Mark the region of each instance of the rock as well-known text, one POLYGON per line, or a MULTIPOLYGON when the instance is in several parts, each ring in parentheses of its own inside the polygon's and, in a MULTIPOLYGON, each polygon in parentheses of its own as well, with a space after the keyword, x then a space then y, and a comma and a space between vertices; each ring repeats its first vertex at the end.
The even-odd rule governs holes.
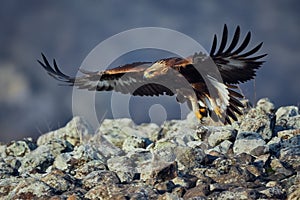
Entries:
POLYGON ((290 139, 291 138, 297 135, 300 135, 300 129, 288 129, 290 130, 286 130, 280 131, 277 133, 278 137, 284 140, 290 139))
POLYGON ((9 143, 6 147, 5 152, 7 156, 19 157, 23 157, 24 156, 28 153, 33 150, 37 147, 35 143, 34 144, 31 138, 26 138, 26 139, 19 141, 9 143))
POLYGON ((152 161, 154 162, 144 164, 144 168, 141 172, 140 178, 145 181, 147 180, 154 183, 158 181, 159 182, 167 181, 177 177, 178 173, 178 169, 177 164, 176 162, 168 162, 156 161, 152 161))
POLYGON ((263 139, 268 141, 272 138, 274 129, 275 127, 275 116, 274 114, 270 114, 265 111, 261 109, 257 109, 253 108, 245 115, 243 120, 240 125, 239 129, 239 133, 244 132, 255 132, 260 134, 263 139))
POLYGON ((281 148, 280 155, 279 159, 283 162, 289 165, 290 166, 295 170, 299 171, 300 169, 300 161, 299 163, 300 155, 300 145, 296 146, 290 147, 282 149, 281 148))
POLYGON ((222 199, 233 200, 238 199, 242 200, 257 199, 260 197, 258 192, 252 189, 245 188, 241 187, 239 187, 228 191, 223 191, 212 196, 214 200, 215 199, 222 199))
POLYGON ((120 183, 120 181, 116 174, 116 173, 106 170, 101 170, 97 171, 94 171, 90 173, 85 177, 82 180, 82 187, 87 190, 89 190, 94 187, 100 185, 107 185, 107 186, 116 184, 120 183))
POLYGON ((62 128, 55 131, 52 131, 39 137, 37 141, 37 145, 39 146, 49 142, 50 141, 57 138, 62 139, 67 141, 74 146, 78 145, 80 144, 92 134, 95 132, 92 128, 83 118, 79 117, 74 117, 66 126, 62 128))
POLYGON ((97 131, 100 135, 104 136, 107 140, 117 147, 122 148, 123 144, 126 139, 130 137, 137 138, 150 138, 151 135, 153 135, 157 134, 159 130, 158 126, 153 124, 137 126, 134 124, 132 120, 128 119, 117 119, 113 120, 105 119, 102 123, 98 131, 97 131))
POLYGON ((22 180, 21 180, 7 196, 7 199, 45 199, 54 195, 54 191, 53 188, 52 188, 43 182, 34 178, 27 178, 22 180))
POLYGON ((55 158, 53 154, 52 155, 50 146, 45 145, 41 145, 36 149, 28 154, 21 160, 21 165, 18 171, 21 173, 27 173, 25 172, 36 173, 42 173, 46 171, 46 169, 52 165, 55 158))
POLYGON ((133 151, 137 148, 147 149, 145 148, 153 142, 146 138, 140 138, 133 136, 129 137, 124 140, 122 147, 123 150, 127 152, 129 151, 133 151))
POLYGON ((276 114, 276 119, 279 120, 286 118, 293 117, 299 115, 299 111, 298 107, 294 106, 284 106, 286 107, 282 107, 278 108, 278 109, 275 114, 276 114))
POLYGON ((272 176, 274 177, 274 180, 278 180, 277 181, 289 176, 293 174, 293 171, 290 170, 285 167, 284 166, 281 162, 281 161, 275 158, 273 159, 272 159, 270 163, 270 167, 272 168, 273 172, 272 176))
POLYGON ((8 178, 15 175, 18 175, 18 173, 17 169, 13 168, 10 164, 6 163, 3 159, 0 159, 0 179, 8 178))
POLYGON ((100 151, 99 151, 92 146, 86 144, 84 145, 76 146, 72 152, 64 153, 63 153, 56 157, 53 166, 61 170, 69 173, 76 174, 76 170, 81 167, 85 164, 91 161, 97 161, 97 160, 102 163, 106 163, 106 158, 102 155, 100 151))
POLYGON ((193 148, 189 147, 179 147, 175 149, 176 153, 176 160, 178 164, 180 170, 190 170, 190 169, 199 167, 205 158, 206 156, 204 152, 201 148, 197 147, 193 148))
POLYGON ((94 135, 90 135, 92 132, 82 118, 75 118, 64 127, 60 129, 41 136, 37 145, 34 141, 27 139, 0 145, 0 199, 122 199, 126 200, 155 199, 163 200, 180 199, 297 199, 299 195, 300 175, 300 166, 299 162, 300 150, 300 117, 298 109, 294 107, 279 108, 276 113, 277 120, 275 128, 274 105, 264 98, 259 101, 255 108, 244 108, 245 116, 238 116, 239 120, 231 125, 221 126, 209 120, 200 125, 192 113, 186 120, 176 120, 168 121, 160 126, 153 124, 136 125, 129 119, 106 120, 94 135))
POLYGON ((127 183, 131 182, 135 179, 139 178, 139 176, 138 171, 137 171, 135 162, 129 158, 125 156, 121 156, 119 157, 115 157, 111 158, 107 161, 107 165, 109 170, 115 172, 119 178, 122 183, 127 183))
POLYGON ((249 153, 256 148, 260 146, 264 146, 266 144, 265 142, 259 133, 253 132, 241 132, 239 133, 238 134, 236 140, 233 147, 233 152, 236 154, 245 153, 249 153))
POLYGON ((197 134, 195 131, 195 129, 191 128, 190 124, 187 124, 183 122, 185 121, 181 121, 171 120, 173 121, 168 121, 163 124, 162 126, 161 133, 161 137, 170 141, 170 140, 177 145, 186 146, 189 142, 194 141, 198 138, 197 134))
POLYGON ((183 197, 185 199, 197 199, 199 198, 208 196, 210 193, 209 185, 199 185, 197 186, 186 191, 186 192, 183 197))
POLYGON ((55 192, 62 193, 68 190, 73 190, 78 184, 79 186, 79 182, 77 183, 76 179, 62 171, 58 170, 54 170, 52 171, 41 178, 42 181, 52 188, 53 188, 55 192))
POLYGON ((265 113, 273 113, 275 111, 275 107, 273 103, 267 98, 263 98, 261 99, 257 102, 256 109, 258 109, 265 113))
POLYGON ((18 178, 13 176, 8 178, 6 177, 0 178, 0 198, 4 199, 8 199, 8 197, 9 193, 17 187, 20 182, 21 180, 22 182, 22 178, 18 178))
POLYGON ((226 140, 233 141, 235 138, 237 134, 237 131, 231 128, 225 127, 226 128, 220 127, 215 127, 217 128, 212 128, 208 131, 210 131, 210 135, 208 137, 208 142, 211 147, 214 147, 222 142, 226 140))
POLYGON ((74 177, 78 179, 82 179, 87 175, 92 172, 95 171, 107 170, 107 168, 103 161, 99 160, 92 160, 88 162, 81 166, 80 166, 74 170, 75 172, 75 173, 74 177))
POLYGON ((103 136, 98 132, 98 133, 88 141, 89 145, 98 150, 101 154, 102 155, 107 159, 114 156, 118 156, 125 155, 125 152, 121 149, 110 142, 103 136))
POLYGON ((218 145, 214 147, 214 148, 207 151, 206 152, 208 153, 212 151, 216 151, 223 154, 228 154, 231 149, 232 149, 233 145, 233 143, 227 140, 226 140, 224 141, 223 141, 218 145))

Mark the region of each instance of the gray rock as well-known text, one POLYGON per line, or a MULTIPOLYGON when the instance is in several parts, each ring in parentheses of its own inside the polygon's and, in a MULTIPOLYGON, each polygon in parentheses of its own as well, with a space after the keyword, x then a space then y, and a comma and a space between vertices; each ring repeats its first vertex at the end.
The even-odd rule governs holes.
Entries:
POLYGON ((117 119, 113 120, 105 119, 102 123, 97 132, 105 137, 106 139, 117 147, 122 148, 124 142, 128 137, 143 138, 150 138, 150 136, 156 133, 157 134, 159 129, 158 126, 153 124, 136 126, 131 119, 117 119))
POLYGON ((194 128, 191 127, 190 124, 186 124, 185 121, 181 121, 171 120, 173 121, 168 121, 166 122, 162 125, 161 136, 163 138, 173 142, 178 145, 184 146, 188 146, 187 145, 189 142, 197 140, 198 138, 197 134, 194 128))
POLYGON ((282 107, 278 108, 278 109, 275 114, 276 114, 276 119, 279 120, 286 118, 293 117, 299 115, 299 111, 298 107, 294 106, 284 106, 286 107, 282 107))
POLYGON ((208 150, 208 151, 205 152, 210 153, 211 151, 215 151, 219 152, 223 154, 228 154, 229 150, 231 150, 232 146, 233 148, 233 143, 227 140, 223 141, 219 144, 213 148, 208 150))
POLYGON ((177 164, 176 162, 172 162, 154 161, 156 160, 153 161, 148 163, 144 163, 144 168, 141 172, 140 178, 145 181, 147 180, 154 183, 157 181, 162 182, 160 181, 165 181, 170 180, 178 176, 178 169, 177 164))
POLYGON ((78 179, 82 179, 87 175, 92 172, 95 171, 107 170, 107 166, 102 162, 104 161, 98 160, 93 160, 88 162, 83 165, 80 166, 74 170, 76 174, 73 176, 78 179))
POLYGON ((27 178, 25 179, 19 181, 19 182, 14 188, 6 197, 8 199, 41 199, 48 198, 52 196, 53 196, 54 192, 53 188, 52 188, 43 182, 44 181, 37 180, 34 178, 27 178))
POLYGON ((236 138, 237 131, 231 128, 231 127, 226 126, 224 127, 210 127, 210 134, 208 138, 208 142, 211 147, 214 147, 222 142, 226 140, 234 140, 235 136, 236 138))
POLYGON ((8 199, 8 197, 7 197, 9 193, 17 187, 20 182, 21 180, 22 182, 22 178, 19 178, 17 177, 12 176, 8 178, 6 177, 0 178, 0 198, 3 199, 8 199))
POLYGON ((256 108, 260 110, 265 113, 273 113, 275 111, 275 107, 273 103, 267 98, 264 98, 260 99, 257 103, 256 108))
POLYGON ((147 149, 145 148, 153 142, 146 138, 141 138, 134 136, 130 136, 126 138, 123 143, 122 148, 123 150, 127 152, 132 151, 133 151, 138 148, 147 149))
POLYGON ((0 179, 8 178, 12 176, 13 175, 17 175, 18 173, 18 171, 9 164, 4 161, 4 160, 0 158, 0 179))
POLYGON ((90 135, 94 133, 93 129, 83 118, 79 117, 74 117, 66 126, 60 129, 53 131, 50 132, 39 137, 37 141, 37 145, 42 145, 47 143, 52 140, 57 138, 68 141, 68 142, 74 146, 81 144, 83 141, 90 137, 90 135))
POLYGON ((42 145, 38 147, 38 148, 31 152, 26 155, 26 157, 22 158, 21 163, 21 165, 18 171, 21 173, 27 173, 25 172, 36 173, 41 173, 46 171, 46 169, 52 165, 55 158, 53 154, 52 155, 50 146, 44 145, 42 145))
POLYGON ((72 174, 76 174, 76 169, 77 169, 89 162, 98 160, 99 162, 104 163, 106 162, 106 158, 102 155, 100 151, 92 146, 87 144, 82 144, 84 145, 76 146, 74 149, 74 151, 66 153, 63 153, 56 157, 53 166, 61 170, 72 174))
POLYGON ((107 159, 111 157, 125 155, 125 152, 120 148, 116 146, 104 137, 101 133, 97 132, 88 142, 88 144, 92 147, 96 149, 107 159))
POLYGON ((62 193, 68 190, 73 190, 76 186, 76 182, 75 178, 64 172, 59 170, 54 170, 49 173, 45 175, 40 179, 49 186, 54 189, 55 192, 62 193))
POLYGON ((109 170, 115 172, 119 178, 122 183, 127 183, 131 182, 139 176, 138 171, 137 171, 135 162, 129 158, 125 156, 121 156, 119 157, 115 157, 111 158, 107 161, 107 165, 109 170))
POLYGON ((244 118, 241 123, 239 128, 239 132, 256 132, 260 134, 264 140, 269 140, 272 138, 275 125, 275 115, 268 113, 265 111, 261 109, 256 108, 252 108, 244 117, 244 118))
POLYGON ((197 147, 193 148, 189 147, 180 147, 180 146, 175 149, 176 155, 176 160, 178 164, 178 168, 181 170, 185 170, 186 171, 195 168, 199 167, 205 158, 206 156, 204 152, 201 148, 197 147))
POLYGON ((236 140, 233 147, 233 152, 236 154, 245 153, 249 153, 256 148, 260 146, 264 146, 266 144, 264 140, 262 138, 260 134, 253 132, 242 132, 238 133, 236 140))
POLYGON ((29 153, 29 152, 33 150, 37 147, 35 143, 34 144, 31 138, 26 138, 26 139, 19 141, 14 141, 8 144, 6 147, 5 151, 7 156, 20 157, 22 157, 29 153))
POLYGON ((111 185, 120 183, 120 181, 116 174, 113 172, 105 170, 100 170, 98 171, 94 171, 90 173, 85 177, 82 180, 82 186, 83 188, 88 190, 98 185, 111 185))
POLYGON ((281 149, 280 153, 280 157, 279 157, 282 162, 287 163, 295 170, 300 171, 300 161, 299 163, 300 155, 300 145, 296 146, 294 146, 286 148, 281 149))

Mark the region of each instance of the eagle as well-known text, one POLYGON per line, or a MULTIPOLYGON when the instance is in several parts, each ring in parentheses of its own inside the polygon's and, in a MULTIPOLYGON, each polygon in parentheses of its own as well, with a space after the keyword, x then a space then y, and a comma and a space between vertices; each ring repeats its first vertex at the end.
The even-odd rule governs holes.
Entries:
POLYGON ((260 60, 268 54, 254 55, 262 48, 263 41, 250 50, 246 50, 250 42, 251 32, 247 33, 243 40, 240 40, 240 26, 236 27, 234 34, 230 43, 228 45, 228 29, 225 23, 219 46, 216 33, 214 36, 211 49, 209 53, 199 52, 186 58, 178 57, 165 58, 151 62, 135 62, 114 68, 95 72, 80 70, 83 75, 78 77, 72 77, 65 74, 60 70, 54 58, 52 67, 42 52, 42 60, 38 60, 39 64, 46 70, 48 74, 58 80, 63 82, 68 85, 91 91, 113 91, 136 96, 152 96, 167 95, 171 96, 176 95, 176 100, 180 103, 186 102, 188 106, 195 114, 198 119, 202 122, 203 117, 210 117, 214 120, 220 120, 225 124, 231 124, 232 121, 237 121, 237 115, 242 115, 242 108, 245 106, 241 103, 241 99, 245 97, 237 91, 238 85, 254 78, 257 70, 261 67, 264 62, 260 60))

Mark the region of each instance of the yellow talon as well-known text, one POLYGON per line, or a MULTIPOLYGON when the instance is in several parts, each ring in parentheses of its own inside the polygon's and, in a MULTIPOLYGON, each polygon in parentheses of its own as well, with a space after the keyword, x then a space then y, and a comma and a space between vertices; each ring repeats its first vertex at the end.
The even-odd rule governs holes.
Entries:
POLYGON ((199 111, 198 111, 196 112, 195 113, 196 116, 200 121, 203 117, 199 111))

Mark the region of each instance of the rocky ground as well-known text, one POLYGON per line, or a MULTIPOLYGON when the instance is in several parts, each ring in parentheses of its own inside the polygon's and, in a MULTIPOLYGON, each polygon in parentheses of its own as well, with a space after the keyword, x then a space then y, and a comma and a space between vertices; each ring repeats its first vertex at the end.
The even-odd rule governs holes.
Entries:
POLYGON ((36 142, 29 139, 22 140, 0 145, 0 199, 7 199, 153 199, 291 199, 300 199, 300 115, 297 107, 293 106, 283 107, 275 110, 273 104, 266 99, 261 99, 254 108, 246 110, 246 114, 240 117, 238 122, 225 126, 212 125, 209 121, 204 121, 204 125, 199 125, 193 115, 189 115, 186 120, 176 121, 167 121, 160 127, 154 124, 135 125, 130 119, 105 120, 99 129, 95 131, 81 118, 75 116, 64 128, 41 135, 36 142))

